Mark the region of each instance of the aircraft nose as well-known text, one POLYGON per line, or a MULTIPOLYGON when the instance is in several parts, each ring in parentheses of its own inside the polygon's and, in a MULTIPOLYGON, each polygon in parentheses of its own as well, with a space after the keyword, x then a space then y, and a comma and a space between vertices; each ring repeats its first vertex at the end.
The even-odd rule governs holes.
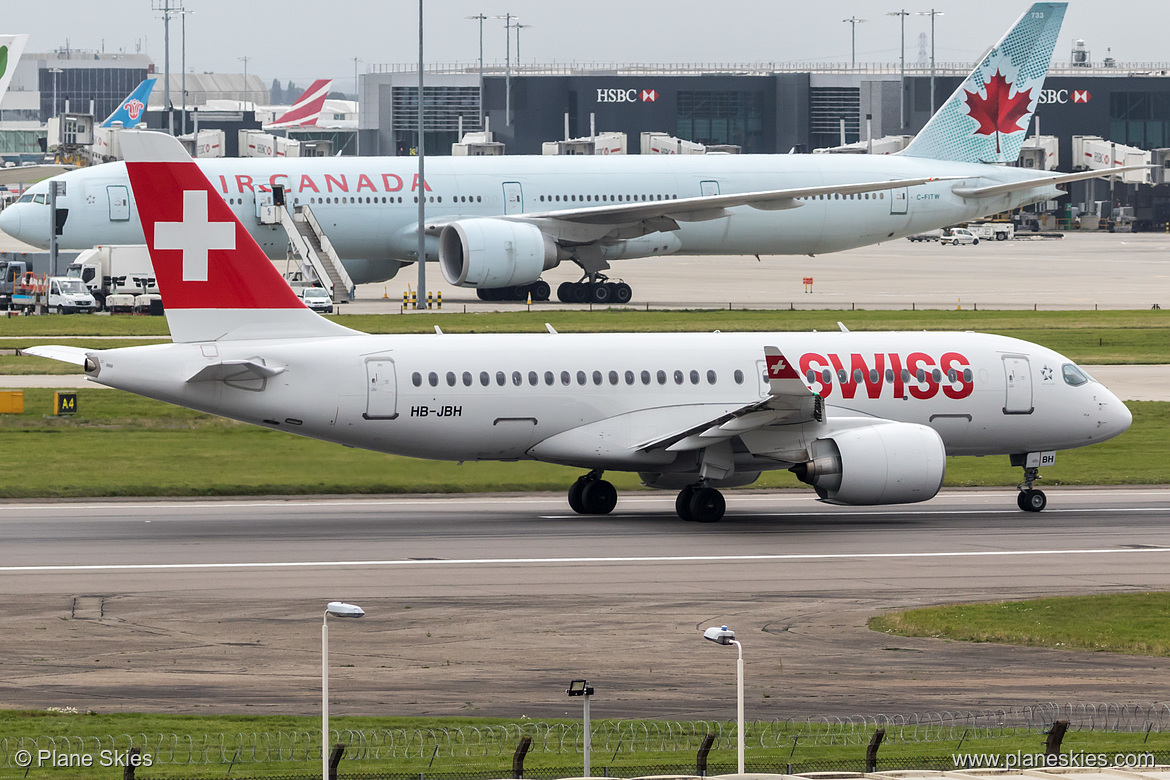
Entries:
POLYGON ((16 205, 12 205, 0 212, 0 231, 14 238, 20 238, 21 224, 20 208, 16 205))
POLYGON ((1099 403, 1099 410, 1098 425, 1101 435, 1100 439, 1112 438, 1126 431, 1132 423, 1132 414, 1125 404, 1111 391, 1105 390, 1104 397, 1099 403))

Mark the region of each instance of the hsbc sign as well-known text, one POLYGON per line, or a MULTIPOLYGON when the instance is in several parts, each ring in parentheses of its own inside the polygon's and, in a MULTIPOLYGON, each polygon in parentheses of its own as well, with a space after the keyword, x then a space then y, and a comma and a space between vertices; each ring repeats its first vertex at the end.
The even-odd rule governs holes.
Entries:
POLYGON ((1040 90, 1038 104, 1066 104, 1070 102, 1075 103, 1088 103, 1091 98, 1091 93, 1087 90, 1050 89, 1040 90))
POLYGON ((598 88, 596 102, 601 103, 622 103, 655 102, 659 96, 655 89, 634 89, 598 88))

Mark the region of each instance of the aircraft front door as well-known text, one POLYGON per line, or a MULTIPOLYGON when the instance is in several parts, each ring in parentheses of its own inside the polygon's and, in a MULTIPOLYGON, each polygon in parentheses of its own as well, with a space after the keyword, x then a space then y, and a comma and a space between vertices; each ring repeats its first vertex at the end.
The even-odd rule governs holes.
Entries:
POLYGON ((892 215, 903 215, 908 213, 908 197, 907 188, 890 189, 891 200, 890 205, 892 215))
POLYGON ((1003 356, 1006 392, 1004 414, 1031 414, 1034 409, 1033 403, 1031 373, 1028 358, 1023 356, 1003 356))
POLYGON ((504 211, 505 215, 519 214, 524 212, 522 190, 520 183, 516 182, 504 182, 503 187, 504 203, 505 207, 504 211))
POLYGON ((124 185, 108 185, 107 191, 109 206, 109 217, 110 221, 128 221, 130 218, 129 195, 128 187, 124 185))
POLYGON ((701 181, 700 186, 700 195, 704 197, 711 196, 717 196, 721 193, 718 181, 701 181))
POLYGON ((367 376, 367 407, 363 417, 367 419, 395 419, 398 415, 396 408, 397 398, 396 373, 394 361, 386 357, 366 360, 367 376))

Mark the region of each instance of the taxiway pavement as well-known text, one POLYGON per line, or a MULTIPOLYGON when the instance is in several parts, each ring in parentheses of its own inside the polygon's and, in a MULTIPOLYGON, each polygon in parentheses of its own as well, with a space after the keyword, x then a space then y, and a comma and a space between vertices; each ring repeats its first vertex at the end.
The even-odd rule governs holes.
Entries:
POLYGON ((940 602, 1170 588, 1170 490, 1158 488, 1050 490, 1049 510, 1035 516, 1017 511, 1011 490, 956 490, 911 507, 845 509, 823 506, 805 492, 732 491, 726 521, 710 525, 682 523, 673 514, 670 495, 625 494, 613 516, 598 518, 572 516, 561 498, 537 495, 239 500, 12 502, 0 506, 0 620, 10 672, 0 683, 0 700, 5 706, 314 713, 319 703, 319 624, 324 602, 338 598, 363 605, 368 618, 338 623, 332 633, 333 687, 341 714, 479 714, 544 717, 572 714, 562 694, 567 680, 586 676, 598 691, 594 714, 617 717, 730 718, 734 711, 734 659, 700 638, 704 626, 726 622, 744 640, 750 718, 974 708, 1054 700, 1131 701, 1149 699, 1164 683, 1170 659, 897 638, 869 631, 865 621, 882 610, 940 602))

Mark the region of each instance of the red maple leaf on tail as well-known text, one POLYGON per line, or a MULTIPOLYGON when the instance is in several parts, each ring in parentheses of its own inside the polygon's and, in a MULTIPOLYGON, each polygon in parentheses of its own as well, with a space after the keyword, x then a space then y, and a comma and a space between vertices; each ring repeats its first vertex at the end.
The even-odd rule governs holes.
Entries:
POLYGON ((1026 117, 1031 99, 1031 89, 1019 91, 1013 96, 1009 96, 1010 85, 998 69, 995 74, 985 85, 986 97, 982 97, 979 93, 965 90, 969 116, 980 123, 974 134, 996 135, 996 153, 1001 153, 999 133, 1015 133, 1027 129, 1018 125, 1020 119, 1026 117))

